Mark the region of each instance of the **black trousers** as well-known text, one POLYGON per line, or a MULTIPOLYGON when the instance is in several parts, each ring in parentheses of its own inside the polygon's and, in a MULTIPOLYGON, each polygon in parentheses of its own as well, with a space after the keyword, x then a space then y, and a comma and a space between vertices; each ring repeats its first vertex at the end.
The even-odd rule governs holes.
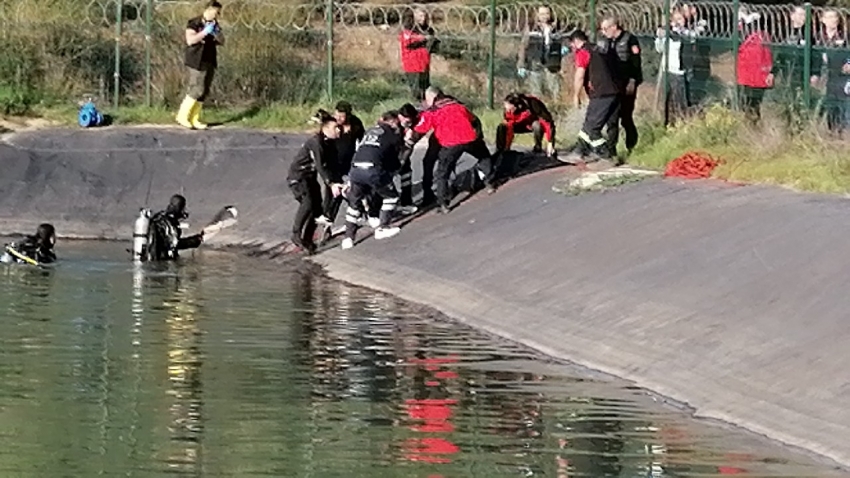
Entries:
POLYGON ((754 122, 760 120, 760 109, 766 90, 761 88, 753 88, 745 86, 742 86, 740 92, 740 98, 742 110, 749 120, 754 122))
POLYGON ((367 200, 371 210, 374 204, 380 204, 380 227, 387 227, 390 222, 399 197, 392 181, 392 177, 372 174, 365 170, 360 172, 354 169, 349 177, 350 187, 347 196, 349 204, 346 211, 346 238, 355 239, 359 221, 363 213, 363 199, 367 200))
POLYGON ((583 127, 579 134, 579 144, 580 152, 583 156, 592 152, 604 157, 611 155, 615 146, 611 146, 612 131, 618 130, 619 110, 619 96, 613 95, 593 98, 589 100, 583 127), (606 126, 608 130, 608 142, 602 137, 602 131, 606 126))
POLYGON ((636 93, 632 95, 620 94, 618 101, 619 105, 618 109, 619 125, 615 123, 614 127, 608 129, 607 135, 608 139, 608 145, 612 155, 616 155, 616 148, 619 141, 619 126, 621 125, 625 133, 625 143, 627 150, 631 151, 636 145, 638 141, 638 131, 633 118, 636 101, 636 93))
POLYGON ((434 193, 434 177, 435 167, 438 161, 440 152, 442 148, 432 133, 429 139, 427 150, 422 160, 422 176, 421 185, 423 193, 422 205, 427 205, 436 201, 436 197, 434 193))
MULTIPOLYGON (((500 124, 497 128, 496 139, 496 146, 497 152, 502 152, 510 149, 515 134, 532 133, 533 137, 535 151, 542 151, 542 144, 544 137, 544 129, 538 120, 528 124, 513 125, 513 131, 509 131, 511 127, 504 123, 500 124)), ((554 138, 555 134, 553 125, 552 137, 554 138)))
POLYGON ((405 148, 400 155, 400 162, 401 166, 398 172, 400 183, 400 204, 403 206, 413 206, 412 183, 412 159, 413 147, 409 148, 405 148))
POLYGON ((292 228, 293 238, 298 238, 302 243, 297 245, 308 245, 313 243, 313 238, 316 228, 315 219, 322 214, 321 204, 322 200, 319 182, 316 176, 309 176, 294 180, 290 180, 289 186, 295 198, 299 203, 299 207, 296 213, 292 228))
POLYGON ((424 100, 424 95, 425 91, 430 85, 430 72, 428 71, 418 73, 405 73, 406 80, 412 96, 414 99, 420 102, 424 100))
POLYGON ((343 198, 340 196, 334 197, 332 190, 329 184, 322 183, 321 187, 322 199, 322 213, 332 224, 337 217, 343 198))
POLYGON ((469 143, 445 147, 441 147, 439 151, 437 165, 437 199, 440 205, 448 207, 451 201, 451 191, 449 187, 449 179, 452 173, 455 169, 458 161, 463 154, 467 153, 478 159, 478 169, 484 174, 484 183, 489 186, 494 182, 495 170, 491 154, 483 138, 479 138, 469 143))
POLYGON ((668 74, 670 91, 666 99, 666 106, 668 110, 668 116, 672 122, 683 119, 687 117, 691 106, 690 95, 690 82, 687 74, 680 75, 676 74, 668 74))

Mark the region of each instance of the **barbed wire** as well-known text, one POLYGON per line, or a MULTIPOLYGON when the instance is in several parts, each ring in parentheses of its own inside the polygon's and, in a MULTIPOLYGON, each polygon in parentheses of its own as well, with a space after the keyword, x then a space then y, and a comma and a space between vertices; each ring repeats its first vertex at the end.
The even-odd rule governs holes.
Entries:
MULTIPOLYGON (((372 28, 382 31, 398 31, 420 8, 426 11, 437 34, 448 37, 477 37, 489 34, 491 9, 485 5, 465 5, 456 3, 434 4, 380 4, 336 3, 333 13, 333 28, 343 30, 372 28)), ((116 23, 117 3, 113 0, 72 0, 60 4, 38 0, 0 1, 0 27, 14 26, 83 23, 91 27, 111 27, 116 23)), ((248 30, 326 30, 326 7, 320 3, 287 4, 272 0, 250 0, 228 6, 221 21, 226 27, 248 30)), ((606 15, 616 15, 624 26, 638 35, 651 36, 664 24, 666 14, 658 1, 640 0, 636 2, 598 2, 596 16, 597 21, 606 15)), ((734 3, 726 1, 700 1, 689 5, 687 15, 703 22, 705 38, 730 39, 737 30, 738 13, 733 11, 734 3)), ((495 33, 500 36, 519 36, 528 25, 533 23, 539 3, 518 2, 498 5, 495 10, 495 33)), ((758 13, 761 27, 773 38, 786 38, 792 31, 791 14, 795 7, 791 4, 771 5, 752 5, 741 3, 741 9, 749 13, 758 13)), ((197 3, 180 1, 156 1, 152 15, 155 29, 181 29, 189 18, 199 14, 197 3)), ((577 27, 588 29, 591 15, 580 6, 554 3, 551 7, 553 15, 564 31, 577 27)), ((123 0, 122 23, 131 31, 145 29, 146 0, 123 0)), ((822 35, 820 22, 826 11, 831 9, 839 13, 841 31, 846 35, 850 24, 850 8, 812 7, 813 35, 816 40, 822 35)))

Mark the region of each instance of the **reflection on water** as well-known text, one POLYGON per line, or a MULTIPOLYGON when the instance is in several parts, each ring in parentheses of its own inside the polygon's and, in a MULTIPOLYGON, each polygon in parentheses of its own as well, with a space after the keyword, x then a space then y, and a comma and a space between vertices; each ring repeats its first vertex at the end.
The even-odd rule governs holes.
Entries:
POLYGON ((428 317, 427 313, 388 297, 266 262, 208 251, 180 264, 134 266, 127 261, 121 244, 81 243, 62 247, 67 258, 54 270, 41 271, 16 267, 0 267, 0 317, 5 332, 0 336, 0 476, 172 476, 422 477, 519 476, 589 477, 668 477, 733 475, 766 477, 843 476, 838 471, 741 433, 699 423, 658 404, 643 391, 542 358, 525 349, 454 324, 428 317))

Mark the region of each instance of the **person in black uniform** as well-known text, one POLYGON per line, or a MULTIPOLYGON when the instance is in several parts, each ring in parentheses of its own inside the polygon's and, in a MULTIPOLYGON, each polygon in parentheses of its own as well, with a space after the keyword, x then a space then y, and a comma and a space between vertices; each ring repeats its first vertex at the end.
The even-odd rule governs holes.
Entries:
MULTIPOLYGON (((353 114, 351 104, 345 101, 340 101, 336 106, 333 115, 340 129, 340 134, 335 142, 337 153, 336 160, 329 163, 329 167, 333 176, 341 178, 350 170, 351 162, 357 147, 357 143, 362 140, 365 129, 361 120, 353 114)), ((323 214, 316 220, 317 223, 327 228, 332 226, 336 218, 343 199, 341 195, 334 196, 329 184, 323 184, 322 191, 323 200, 322 205, 323 214)))
POLYGON ((198 248, 204 241, 203 232, 182 239, 180 223, 190 216, 186 210, 186 198, 178 193, 171 197, 167 208, 153 215, 149 223, 147 245, 145 252, 146 261, 173 260, 179 257, 178 250, 198 248))
POLYGON ((186 46, 184 62, 188 72, 188 92, 181 105, 176 120, 181 126, 192 129, 206 129, 207 125, 201 122, 199 118, 203 104, 209 92, 217 66, 217 46, 223 46, 225 42, 218 19, 222 6, 217 0, 211 0, 207 5, 202 15, 189 20, 185 31, 184 38, 186 46))
POLYGON ((399 198, 393 183, 393 176, 400 168, 399 159, 404 142, 399 130, 398 111, 390 111, 383 114, 377 125, 367 130, 359 147, 354 156, 351 169, 348 175, 348 186, 347 197, 349 205, 346 212, 346 236, 342 243, 343 250, 353 247, 362 213, 364 199, 373 199, 379 196, 382 200, 379 223, 375 229, 375 239, 384 239, 395 236, 399 231, 399 227, 388 227, 399 198))
POLYGON ((316 247, 313 238, 316 228, 316 220, 322 213, 322 201, 320 180, 331 188, 331 193, 336 196, 341 194, 342 178, 334 174, 328 167, 331 162, 337 159, 335 140, 339 137, 340 130, 336 119, 325 112, 320 111, 316 119, 321 125, 320 130, 303 144, 291 164, 287 179, 290 188, 299 205, 294 220, 291 239, 292 243, 311 255, 316 247))
POLYGON ((576 30, 570 36, 571 45, 575 52, 576 71, 574 81, 574 104, 576 108, 580 107, 580 93, 583 88, 589 99, 584 124, 579 134, 578 142, 570 155, 581 159, 606 159, 611 157, 612 150, 602 136, 602 129, 607 126, 609 131, 618 128, 618 107, 620 91, 620 85, 613 73, 617 60, 613 49, 604 50, 589 46, 586 34, 580 30, 576 30))
MULTIPOLYGON (((617 16, 608 16, 601 22, 601 30, 604 37, 600 39, 598 47, 603 54, 607 54, 607 50, 611 49, 615 52, 618 61, 614 75, 619 83, 620 92, 619 105, 619 121, 625 132, 625 145, 629 155, 638 142, 638 131, 633 118, 635 108, 637 89, 643 83, 642 69, 641 48, 636 36, 622 28, 617 16)), ((619 138, 619 127, 608 128, 608 145, 611 150, 611 158, 617 158, 616 148, 619 138)))
POLYGON ((55 262, 57 258, 54 249, 56 239, 54 226, 48 223, 39 224, 35 235, 27 236, 22 240, 5 246, 5 252, 2 256, 2 262, 17 263, 25 262, 13 254, 16 253, 24 256, 41 264, 46 264, 55 262))

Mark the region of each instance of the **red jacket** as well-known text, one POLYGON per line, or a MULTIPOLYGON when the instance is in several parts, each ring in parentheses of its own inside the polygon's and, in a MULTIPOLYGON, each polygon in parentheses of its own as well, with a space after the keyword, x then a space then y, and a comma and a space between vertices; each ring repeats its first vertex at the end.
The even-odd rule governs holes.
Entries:
POLYGON ((404 72, 409 73, 420 73, 429 71, 431 55, 426 43, 426 36, 420 33, 405 28, 399 35, 399 40, 401 52, 401 59, 404 72))
POLYGON ((478 136, 473 124, 475 117, 466 106, 455 100, 436 102, 434 107, 427 109, 421 113, 419 122, 414 128, 415 133, 426 134, 433 129, 435 137, 440 146, 448 147, 471 143, 476 140, 478 136))
POLYGON ((767 44, 769 40, 767 34, 761 31, 757 31, 750 34, 741 45, 738 52, 737 63, 737 72, 738 76, 737 81, 739 85, 754 88, 760 88, 764 89, 773 87, 773 83, 768 81, 768 76, 771 72, 773 68, 773 59, 771 51, 767 44))

